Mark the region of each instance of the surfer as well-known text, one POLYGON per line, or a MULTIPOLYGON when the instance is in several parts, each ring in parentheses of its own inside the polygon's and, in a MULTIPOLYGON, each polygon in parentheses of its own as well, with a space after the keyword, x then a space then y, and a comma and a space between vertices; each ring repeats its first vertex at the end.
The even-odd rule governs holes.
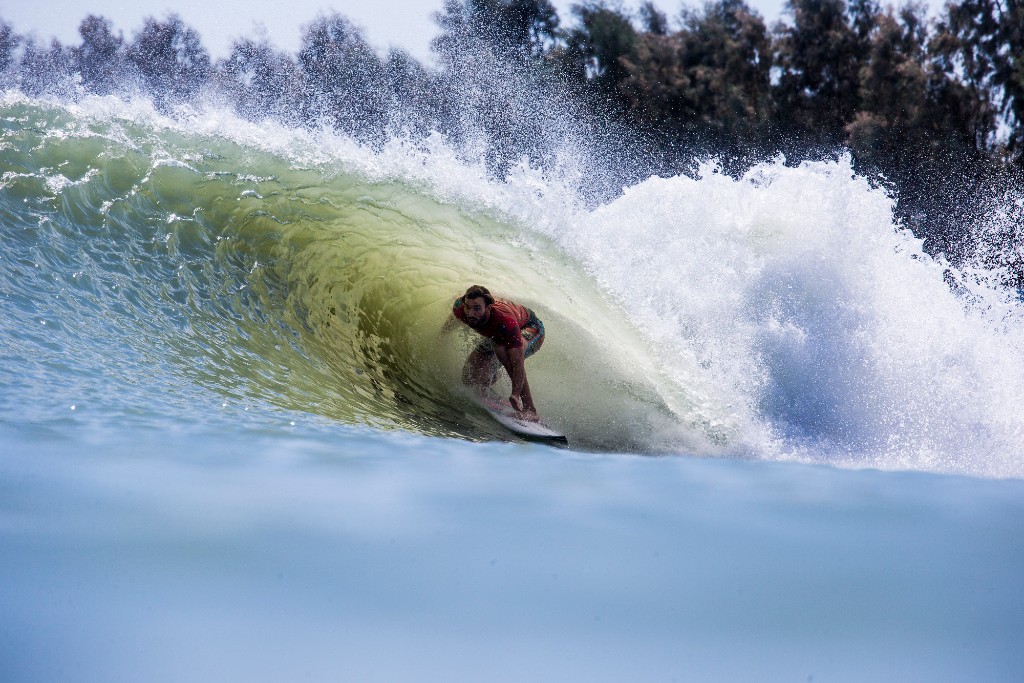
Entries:
POLYGON ((497 299, 483 286, 473 285, 453 303, 452 315, 445 324, 445 331, 450 331, 458 322, 462 322, 484 337, 469 355, 463 370, 463 382, 477 388, 481 395, 497 380, 498 363, 505 368, 511 380, 512 390, 509 401, 519 417, 533 421, 539 420, 531 394, 525 368, 525 359, 535 353, 542 345, 545 332, 543 324, 532 310, 510 301, 497 299))

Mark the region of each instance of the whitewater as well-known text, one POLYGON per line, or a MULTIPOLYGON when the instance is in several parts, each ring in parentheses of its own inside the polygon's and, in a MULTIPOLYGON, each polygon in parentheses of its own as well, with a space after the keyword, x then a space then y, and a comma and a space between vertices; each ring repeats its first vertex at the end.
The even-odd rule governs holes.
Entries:
MULTIPOLYGON (((624 680, 1012 680, 1024 664, 1024 485, 1024 304, 992 267, 933 258, 894 217, 895 197, 840 156, 794 164, 776 157, 735 175, 707 160, 688 175, 646 178, 594 191, 610 160, 587 156, 570 138, 541 165, 525 157, 497 177, 467 142, 399 134, 369 145, 332 130, 243 120, 216 105, 159 114, 147 101, 92 97, 61 103, 8 92, 0 102, 0 442, 1 668, 15 680, 624 680), (459 378, 473 340, 469 333, 441 334, 453 299, 476 282, 532 307, 546 323, 545 347, 526 365, 538 409, 570 439, 567 450, 520 442, 473 404, 459 378)), ((975 227, 979 234, 1012 217, 1023 200, 1009 192, 975 227)))

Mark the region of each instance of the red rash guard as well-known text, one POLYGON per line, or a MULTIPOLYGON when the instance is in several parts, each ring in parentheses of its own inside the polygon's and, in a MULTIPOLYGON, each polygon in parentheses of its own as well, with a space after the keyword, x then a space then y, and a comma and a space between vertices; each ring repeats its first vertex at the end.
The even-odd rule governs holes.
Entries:
MULTIPOLYGON (((519 348, 525 343, 520 329, 530 321, 530 315, 525 307, 508 301, 496 300, 490 310, 490 315, 486 323, 473 329, 480 334, 492 340, 497 344, 511 348, 519 348)), ((462 307, 463 300, 460 296, 453 306, 453 315, 465 324, 466 320, 462 307)))

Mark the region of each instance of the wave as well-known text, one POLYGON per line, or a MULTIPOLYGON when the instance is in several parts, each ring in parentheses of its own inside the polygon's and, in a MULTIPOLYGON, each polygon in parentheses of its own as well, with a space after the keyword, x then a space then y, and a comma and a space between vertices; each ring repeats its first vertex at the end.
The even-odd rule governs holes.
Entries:
MULTIPOLYGON (((580 446, 635 450, 657 447, 653 434, 679 422, 651 379, 653 363, 626 319, 551 240, 522 227, 491 204, 444 197, 471 172, 447 158, 440 166, 458 169, 446 188, 422 168, 418 177, 404 178, 402 165, 381 173, 388 156, 427 158, 396 141, 394 149, 376 154, 353 145, 333 159, 315 138, 282 128, 268 145, 264 130, 234 120, 231 130, 194 134, 157 117, 143 123, 102 112, 94 117, 80 110, 16 103, 7 107, 8 141, 4 187, 4 209, 18 226, 25 259, 50 260, 50 271, 72 290, 71 309, 53 312, 61 322, 86 319, 117 328, 74 341, 74 345, 109 345, 112 337, 168 368, 169 384, 179 377, 232 398, 250 397, 352 423, 409 429, 432 434, 495 438, 502 433, 461 394, 461 364, 472 341, 467 333, 443 340, 439 334, 453 299, 470 284, 482 281, 536 309, 553 333, 531 367, 532 383, 550 420, 562 423, 580 446)), ((41 284, 9 271, 5 279, 23 302, 36 301, 41 284)))
POLYGON ((14 396, 77 375, 118 379, 121 414, 159 394, 182 411, 195 392, 260 401, 352 424, 474 439, 505 437, 463 394, 459 376, 471 336, 440 334, 452 300, 468 285, 480 282, 535 309, 549 330, 545 346, 527 365, 540 410, 582 449, 806 460, 833 464, 1022 476, 1024 417, 1014 406, 1024 379, 1020 305, 984 271, 962 271, 924 254, 919 241, 893 223, 892 198, 852 171, 846 159, 787 166, 781 159, 763 163, 737 179, 708 164, 696 177, 649 178, 596 205, 587 191, 587 162, 574 157, 540 171, 524 161, 498 181, 437 135, 416 141, 398 136, 372 148, 333 133, 244 122, 215 108, 168 120, 144 104, 90 97, 75 105, 45 103, 9 93, 1 103, 3 176, 0 197, 5 245, 0 271, 8 310, 3 329, 14 396))

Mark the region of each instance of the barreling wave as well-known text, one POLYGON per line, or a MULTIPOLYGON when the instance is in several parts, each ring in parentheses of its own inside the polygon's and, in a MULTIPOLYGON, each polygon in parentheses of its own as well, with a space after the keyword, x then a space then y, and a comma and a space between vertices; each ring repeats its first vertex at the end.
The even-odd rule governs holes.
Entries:
POLYGON ((59 106, 8 93, 2 104, 2 276, 8 415, 26 415, 23 405, 76 376, 123 416, 156 399, 191 420, 190 397, 209 393, 231 401, 258 401, 347 423, 465 438, 509 438, 464 396, 459 372, 472 340, 468 333, 441 334, 452 301, 468 284, 480 283, 536 309, 549 331, 543 350, 529 361, 530 382, 542 413, 579 448, 807 460, 840 464, 1018 476, 1024 473, 1024 418, 1017 408, 1024 379, 1024 337, 1020 307, 987 271, 962 271, 924 255, 917 240, 893 224, 891 198, 854 174, 844 159, 788 167, 781 161, 762 163, 740 179, 707 166, 699 177, 649 178, 593 209, 582 187, 587 170, 548 164, 544 173, 523 162, 499 181, 436 136, 413 141, 398 136, 370 149, 338 134, 243 122, 215 108, 171 121, 140 104, 100 98, 59 106))
MULTIPOLYGON (((163 368, 166 385, 187 382, 234 399, 252 398, 350 423, 476 438, 505 436, 463 395, 460 370, 471 340, 468 334, 440 335, 452 301, 468 285, 479 281, 536 309, 551 331, 543 353, 531 360, 531 383, 547 416, 583 447, 656 450, 678 447, 679 415, 689 410, 658 389, 656 361, 627 320, 579 267, 550 239, 515 222, 500 207, 466 199, 466 182, 487 185, 475 172, 449 159, 422 164, 431 153, 396 142, 394 148, 374 153, 327 134, 320 139, 281 128, 272 131, 236 121, 222 130, 192 132, 148 112, 138 120, 13 98, 5 106, 3 206, 7 247, 5 286, 28 309, 59 279, 63 302, 50 329, 80 326, 83 320, 100 329, 68 342, 75 354, 101 357, 123 353, 147 358, 122 380, 130 384, 152 382, 153 368, 163 368), (17 264, 35 263, 27 278, 17 264), (429 176, 447 167, 450 177, 429 176)), ((695 413, 686 419, 689 445, 723 438, 718 427, 695 413)))

